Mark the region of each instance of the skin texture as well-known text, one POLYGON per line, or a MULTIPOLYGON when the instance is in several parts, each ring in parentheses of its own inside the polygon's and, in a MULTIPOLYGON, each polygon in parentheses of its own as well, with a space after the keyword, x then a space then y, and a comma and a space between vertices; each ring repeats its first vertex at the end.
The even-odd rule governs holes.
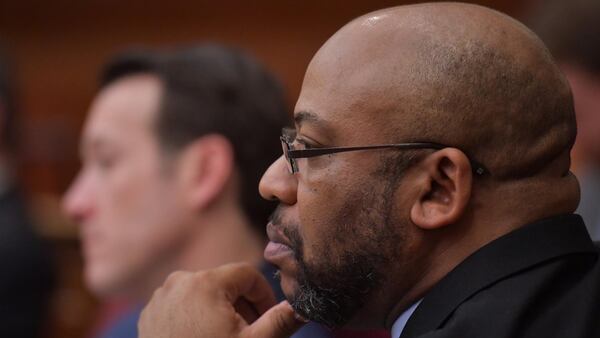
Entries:
POLYGON ((162 92, 161 81, 153 75, 141 74, 124 77, 103 89, 93 102, 83 134, 81 147, 83 167, 64 198, 64 210, 79 224, 85 262, 85 282, 94 293, 102 297, 121 296, 144 302, 172 271, 206 269, 225 263, 244 260, 253 263, 260 261, 261 241, 251 230, 235 198, 235 180, 232 151, 229 142, 219 135, 205 135, 175 154, 166 154, 159 145, 153 125, 162 92), (226 251, 222 249, 222 243, 236 243, 226 251))
MULTIPOLYGON (((371 13, 350 22, 325 43, 309 64, 295 111, 297 135, 295 146, 326 147, 368 145, 420 141, 441 143, 451 146, 438 151, 422 150, 402 153, 381 151, 350 152, 298 160, 299 172, 291 176, 282 156, 266 172, 259 187, 262 197, 279 201, 278 211, 266 228, 271 240, 264 256, 280 268, 281 284, 288 300, 301 315, 337 326, 389 328, 402 311, 424 296, 428 290, 469 255, 495 239, 523 225, 542 218, 574 211, 578 202, 578 183, 569 170, 569 151, 576 135, 570 88, 540 41, 521 24, 495 11, 467 4, 442 3, 397 7, 371 13), (480 177, 474 176, 469 157, 483 163, 492 174, 480 177)), ((196 303, 199 308, 209 308, 210 301, 196 303)))

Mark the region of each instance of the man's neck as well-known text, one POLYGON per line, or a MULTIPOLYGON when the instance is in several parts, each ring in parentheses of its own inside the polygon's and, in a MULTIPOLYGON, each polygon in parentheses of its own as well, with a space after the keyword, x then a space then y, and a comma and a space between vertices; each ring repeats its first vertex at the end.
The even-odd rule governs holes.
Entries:
POLYGON ((183 235, 180 242, 171 251, 171 257, 160 257, 164 260, 156 262, 151 275, 145 276, 132 292, 130 298, 144 302, 152 295, 155 289, 161 285, 170 273, 177 271, 198 271, 213 268, 225 264, 236 262, 246 262, 258 267, 262 260, 262 254, 265 244, 259 234, 252 228, 247 219, 240 210, 229 210, 228 212, 209 214, 204 214, 186 228, 194 230, 183 235))
POLYGON ((200 234, 194 237, 194 243, 189 243, 188 248, 181 256, 179 260, 179 269, 191 271, 213 268, 225 264, 236 262, 245 262, 258 266, 262 260, 264 245, 264 241, 240 210, 236 208, 235 210, 230 210, 219 215, 214 215, 205 219, 195 228, 202 229, 200 234))

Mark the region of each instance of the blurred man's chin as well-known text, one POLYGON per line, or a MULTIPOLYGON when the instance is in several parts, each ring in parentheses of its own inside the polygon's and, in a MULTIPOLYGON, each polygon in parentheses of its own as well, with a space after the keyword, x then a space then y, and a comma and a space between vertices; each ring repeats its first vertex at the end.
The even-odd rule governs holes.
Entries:
POLYGON ((119 282, 119 279, 113 277, 105 271, 100 271, 92 269, 86 269, 85 274, 85 280, 87 288, 96 296, 102 298, 106 298, 123 296, 123 289, 122 284, 124 283, 119 282))

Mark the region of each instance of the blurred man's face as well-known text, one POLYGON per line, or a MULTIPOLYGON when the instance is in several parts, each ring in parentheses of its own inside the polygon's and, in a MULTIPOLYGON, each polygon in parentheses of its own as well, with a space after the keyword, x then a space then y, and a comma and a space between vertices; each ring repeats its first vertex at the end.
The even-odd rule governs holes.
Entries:
POLYGON ((118 80, 101 91, 93 103, 83 133, 81 147, 83 166, 64 199, 65 211, 79 224, 85 262, 85 278, 89 287, 99 295, 131 294, 161 269, 185 239, 186 233, 183 229, 186 212, 182 209, 181 194, 173 168, 164 164, 153 126, 161 95, 161 85, 158 79, 150 75, 133 75, 118 80))

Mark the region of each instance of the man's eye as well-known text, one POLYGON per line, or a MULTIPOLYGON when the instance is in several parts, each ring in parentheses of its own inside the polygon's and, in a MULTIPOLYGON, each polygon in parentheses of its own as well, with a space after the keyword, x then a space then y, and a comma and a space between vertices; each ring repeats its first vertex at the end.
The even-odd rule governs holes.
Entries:
POLYGON ((299 138, 296 138, 296 142, 299 146, 300 149, 310 149, 315 148, 317 147, 304 140, 299 138))
POLYGON ((99 156, 96 160, 95 162, 98 167, 103 170, 107 170, 113 167, 115 163, 115 159, 112 157, 99 156))

